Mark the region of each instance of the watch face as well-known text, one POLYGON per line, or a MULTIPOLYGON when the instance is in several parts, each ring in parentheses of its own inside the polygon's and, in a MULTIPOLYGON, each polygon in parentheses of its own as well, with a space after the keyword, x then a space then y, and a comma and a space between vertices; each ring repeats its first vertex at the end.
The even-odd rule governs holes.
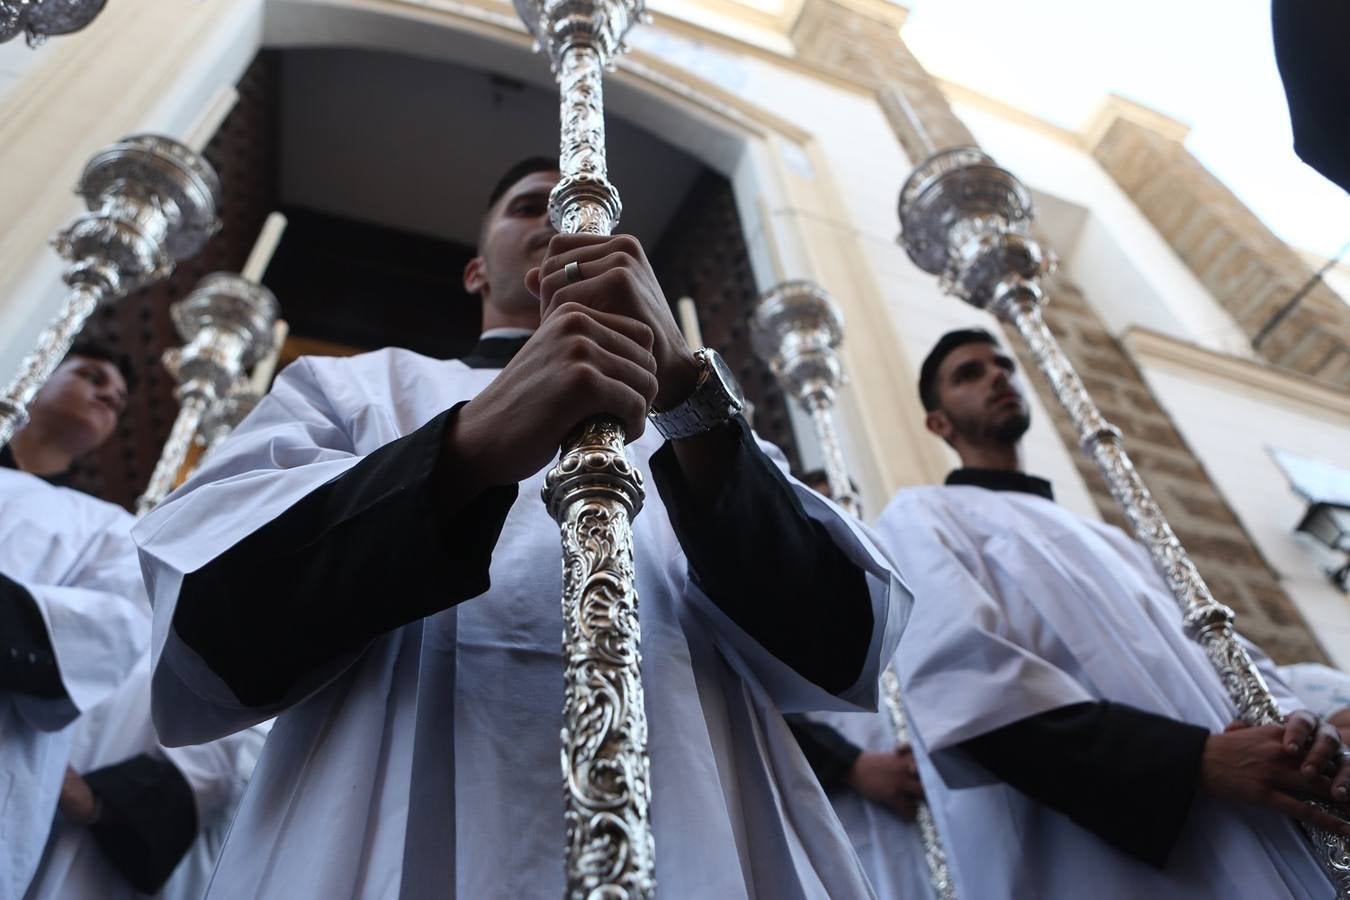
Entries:
POLYGON ((738 406, 743 407, 745 403, 745 399, 738 382, 735 376, 720 354, 713 352, 709 354, 714 373, 728 394, 738 406))

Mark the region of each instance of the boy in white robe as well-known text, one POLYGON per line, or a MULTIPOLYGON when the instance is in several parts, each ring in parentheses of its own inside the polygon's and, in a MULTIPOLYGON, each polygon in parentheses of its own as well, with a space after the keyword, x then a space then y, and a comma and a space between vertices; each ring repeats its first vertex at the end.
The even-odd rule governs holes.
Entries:
MULTIPOLYGON (((1349 778, 1335 729, 1305 711, 1293 713, 1287 727, 1233 728, 1236 711, 1201 650, 1184 635, 1174 601, 1143 548, 1113 527, 1076 517, 1055 505, 1049 483, 1022 472, 1019 442, 1030 421, 1012 360, 985 331, 947 334, 925 361, 919 383, 929 429, 952 445, 964 463, 942 487, 903 490, 883 513, 876 529, 915 591, 914 609, 894 661, 902 685, 918 769, 943 839, 959 896, 978 898, 1062 898, 1331 897, 1335 893, 1291 816, 1346 834, 1346 825, 1299 802, 1303 798, 1343 799, 1349 778)), ((878 716, 812 715, 832 723, 842 742, 886 750, 895 744, 878 716)), ((1266 656, 1252 650, 1287 713, 1297 706, 1266 656)), ((911 843, 892 857, 891 866, 916 865, 911 843)))
POLYGON ((9 647, 0 657, 0 779, 12 779, 9 790, 0 790, 1 897, 116 900, 153 893, 167 878, 196 834, 198 815, 208 817, 236 787, 228 781, 236 739, 168 752, 158 746, 150 719, 150 612, 130 534, 132 517, 120 508, 63 486, 73 463, 111 437, 125 402, 127 363, 104 345, 79 341, 32 402, 29 421, 0 453, 0 637, 9 647))
POLYGON ((736 415, 687 438, 665 442, 645 423, 646 412, 681 407, 707 376, 688 351, 640 246, 632 237, 556 236, 546 214, 557 163, 530 160, 506 174, 494 192, 464 285, 483 300, 484 336, 470 358, 444 362, 390 349, 348 359, 302 359, 282 373, 269 396, 186 485, 139 525, 136 534, 156 611, 155 718, 167 742, 211 739, 277 714, 277 720, 221 856, 210 898, 558 897, 562 892, 564 835, 558 755, 562 688, 558 530, 537 497, 563 436, 583 417, 606 412, 622 420, 649 490, 633 526, 651 762, 657 881, 663 897, 862 897, 870 894, 858 864, 776 709, 872 708, 880 663, 896 641, 905 592, 861 532, 828 504, 783 475, 736 415))

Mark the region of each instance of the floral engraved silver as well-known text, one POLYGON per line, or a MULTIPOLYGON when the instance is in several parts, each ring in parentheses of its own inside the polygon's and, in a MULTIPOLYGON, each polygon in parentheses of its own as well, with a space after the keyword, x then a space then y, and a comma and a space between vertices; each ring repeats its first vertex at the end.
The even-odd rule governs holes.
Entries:
MULTIPOLYGON (((844 319, 837 303, 821 286, 807 280, 791 280, 776 285, 762 295, 753 313, 751 335, 757 354, 768 363, 785 392, 810 414, 822 452, 827 479, 833 498, 851 515, 861 518, 862 512, 835 427, 833 412, 839 387, 846 383, 838 349, 843 339, 844 319)), ((930 807, 921 800, 916 804, 916 820, 935 895, 940 900, 954 900, 956 894, 946 856, 930 807)), ((910 744, 898 679, 889 665, 882 674, 881 692, 894 726, 898 745, 910 744)))
POLYGON ((227 396, 245 371, 272 350, 273 329, 278 313, 278 304, 269 289, 232 273, 216 273, 205 277, 188 297, 170 307, 171 316, 186 345, 166 351, 163 362, 178 383, 179 411, 148 485, 138 501, 137 512, 141 516, 161 502, 174 487, 209 411, 227 396))
POLYGON ((220 186, 216 175, 204 159, 174 140, 152 135, 131 136, 94 154, 85 167, 78 190, 89 210, 52 241, 57 251, 68 262, 63 277, 71 289, 53 322, 41 333, 33 350, 22 360, 18 371, 0 396, 0 448, 27 422, 27 405, 63 359, 78 334, 100 303, 112 300, 167 276, 178 262, 193 255, 219 227, 220 186))
MULTIPOLYGON (((571 900, 629 900, 655 897, 655 848, 650 815, 651 789, 644 696, 640 672, 640 636, 631 524, 643 501, 642 478, 625 456, 625 435, 618 421, 603 417, 587 421, 564 444, 559 464, 545 476, 544 502, 562 531, 564 696, 561 758, 565 785, 566 895, 571 900)), ((560 91, 560 180, 549 196, 550 222, 562 233, 611 234, 622 210, 618 192, 607 178, 602 76, 623 48, 621 40, 643 11, 642 0, 513 0, 518 14, 549 60, 560 91)))
POLYGON ((40 45, 50 36, 66 34, 81 30, 100 14, 106 4, 106 0, 0 0, 0 43, 4 43, 21 33, 25 33, 28 45, 33 48, 40 45))
MULTIPOLYGON (((1019 333, 1076 428, 1084 452, 1095 461, 1138 541, 1146 548, 1178 604, 1187 633, 1201 646, 1243 720, 1254 725, 1283 721, 1277 702, 1234 629, 1234 612, 1214 598, 1123 448, 1120 432, 1104 418, 1044 320, 1040 309, 1046 300, 1039 281, 1056 263, 1029 234, 1032 212, 1030 193, 1014 176, 976 148, 960 147, 938 152, 920 165, 904 184, 900 198, 901 241, 912 260, 922 269, 939 276, 942 290, 997 315, 1019 333)), ((1344 837, 1305 826, 1310 842, 1341 897, 1350 899, 1350 843, 1344 837)))

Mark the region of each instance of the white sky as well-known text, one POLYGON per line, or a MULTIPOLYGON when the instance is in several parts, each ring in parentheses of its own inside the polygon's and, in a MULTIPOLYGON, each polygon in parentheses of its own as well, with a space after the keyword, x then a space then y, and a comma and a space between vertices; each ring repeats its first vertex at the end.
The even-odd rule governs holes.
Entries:
POLYGON ((1300 161, 1293 152, 1287 107, 1274 58, 1268 0, 1136 0, 1126 3, 1091 0, 901 0, 911 12, 902 32, 908 45, 931 72, 1003 100, 1058 125, 1075 130, 1085 123, 1105 95, 1115 92, 1192 126, 1185 145, 1286 242, 1327 258, 1350 239, 1350 196, 1300 161))

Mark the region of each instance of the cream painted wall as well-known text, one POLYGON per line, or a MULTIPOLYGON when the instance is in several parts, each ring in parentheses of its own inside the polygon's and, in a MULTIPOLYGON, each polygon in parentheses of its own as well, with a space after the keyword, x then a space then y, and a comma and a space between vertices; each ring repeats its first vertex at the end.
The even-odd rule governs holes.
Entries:
MULTIPOLYGON (((866 409, 865 415, 902 417, 913 462, 891 487, 937 481, 958 461, 942 443, 923 432, 915 385, 920 362, 939 337, 948 330, 975 325, 994 329, 993 317, 939 293, 935 279, 915 267, 895 241, 898 228, 895 206, 899 188, 911 167, 874 99, 869 95, 814 78, 754 56, 742 56, 721 47, 698 43, 682 35, 650 31, 634 35, 633 45, 680 65, 811 133, 811 149, 786 145, 781 154, 789 178, 814 183, 836 196, 831 208, 792 205, 786 197, 766 196, 763 204, 770 219, 799 221, 800 232, 843 239, 854 248, 862 268, 834 282, 815 269, 802 267, 810 258, 809 248, 785 248, 782 277, 813 277, 838 296, 846 284, 877 294, 878 305, 864 308, 846 323, 846 342, 881 337, 895 349, 874 364, 893 366, 896 394, 866 409)), ((1099 516, 1070 456, 1033 393, 1033 427, 1026 440, 1029 467, 1055 482, 1062 504, 1094 519, 1099 516)), ((846 409, 844 442, 853 459, 858 459, 857 420, 864 411, 846 409)), ((888 491, 867 493, 869 512, 876 514, 888 491)))
POLYGON ((1059 137, 971 104, 957 102, 953 108, 992 156, 1036 191, 1048 193, 1088 209, 1074 245, 1055 247, 1066 273, 1082 287, 1114 333, 1118 335, 1137 325, 1213 349, 1250 357, 1250 344, 1229 314, 1215 300, 1126 195, 1084 148, 1072 145, 1059 137))
POLYGON ((1339 668, 1350 670, 1350 598, 1338 591, 1323 574, 1324 566, 1344 561, 1294 530, 1308 505, 1292 492, 1285 477, 1268 452, 1272 448, 1282 449, 1350 470, 1350 414, 1329 409, 1322 403, 1295 400, 1286 394, 1269 392, 1206 370, 1204 364, 1181 365, 1144 356, 1138 359, 1148 383, 1280 579, 1282 584, 1339 668))

